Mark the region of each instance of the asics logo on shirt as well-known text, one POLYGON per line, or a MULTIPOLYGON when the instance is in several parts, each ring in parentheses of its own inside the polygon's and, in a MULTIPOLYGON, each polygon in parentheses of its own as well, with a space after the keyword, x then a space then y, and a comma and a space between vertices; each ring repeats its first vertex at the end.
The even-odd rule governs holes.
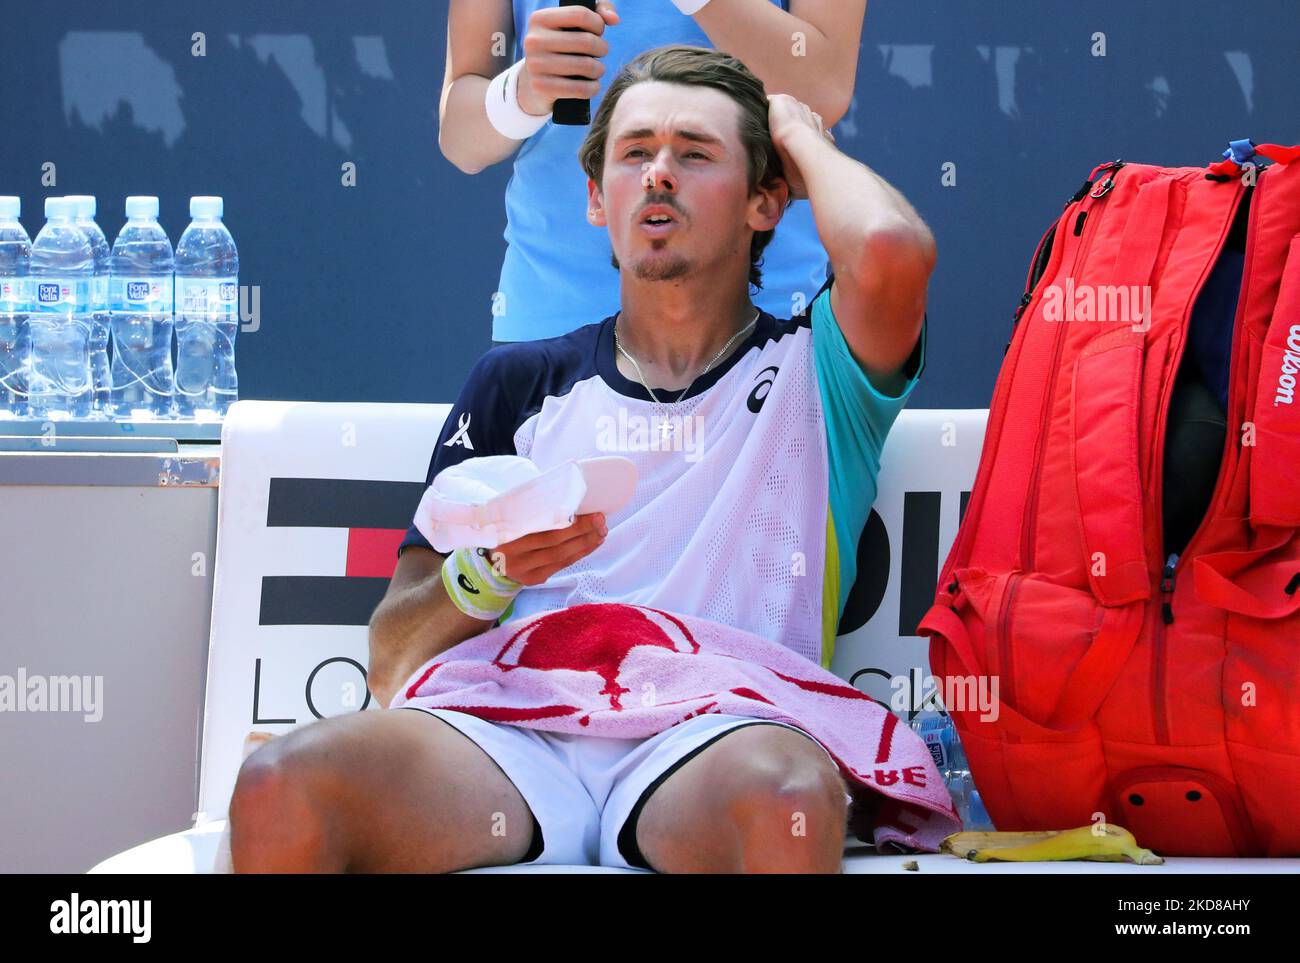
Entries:
POLYGON ((458 426, 456 431, 449 440, 444 443, 444 447, 450 447, 458 445, 462 445, 469 450, 475 450, 469 435, 468 430, 471 416, 469 412, 463 412, 458 421, 458 426))
POLYGON ((748 397, 747 404, 750 411, 756 414, 760 411, 779 370, 777 366, 773 365, 762 369, 757 376, 760 380, 755 386, 748 397))

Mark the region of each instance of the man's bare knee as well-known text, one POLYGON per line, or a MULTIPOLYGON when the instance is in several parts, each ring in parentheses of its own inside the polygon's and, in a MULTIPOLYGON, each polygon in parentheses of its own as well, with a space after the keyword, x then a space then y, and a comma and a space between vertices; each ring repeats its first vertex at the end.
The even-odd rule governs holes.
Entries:
POLYGON ((845 816, 847 807, 846 790, 843 778, 834 762, 808 737, 786 730, 774 730, 766 726, 762 741, 737 762, 734 776, 728 783, 733 805, 739 811, 781 814, 796 813, 845 816))
POLYGON ((240 772, 231 806, 232 860, 236 871, 329 869, 368 872, 438 872, 519 861, 532 841, 532 822, 526 802, 493 760, 455 727, 432 715, 406 709, 327 718, 273 740, 249 756, 240 772))
POLYGON ((836 765, 805 735, 769 726, 750 726, 728 734, 690 763, 666 782, 647 805, 638 828, 638 840, 650 864, 666 871, 723 872, 839 872, 847 811, 846 787, 836 765))
POLYGON ((275 870, 343 869, 337 827, 331 817, 329 784, 332 780, 319 745, 323 734, 306 727, 266 743, 244 761, 239 772, 230 805, 230 820, 232 861, 236 872, 275 870))
POLYGON ((842 777, 824 767, 802 763, 773 779, 767 772, 740 786, 732 797, 730 808, 739 837, 744 870, 750 872, 839 872, 847 813, 847 802, 842 777))

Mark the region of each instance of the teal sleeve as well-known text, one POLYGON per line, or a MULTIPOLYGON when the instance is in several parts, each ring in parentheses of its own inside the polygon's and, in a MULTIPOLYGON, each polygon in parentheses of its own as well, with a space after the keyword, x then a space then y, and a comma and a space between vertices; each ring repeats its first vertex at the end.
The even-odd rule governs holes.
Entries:
POLYGON ((830 291, 832 278, 815 299, 811 307, 813 352, 827 435, 829 482, 829 508, 835 536, 834 553, 828 552, 827 565, 838 565, 838 621, 856 576, 857 545, 876 497, 880 458, 887 434, 919 380, 925 366, 928 319, 924 320, 915 348, 902 369, 910 378, 899 394, 893 397, 878 390, 851 353, 831 308, 830 291))

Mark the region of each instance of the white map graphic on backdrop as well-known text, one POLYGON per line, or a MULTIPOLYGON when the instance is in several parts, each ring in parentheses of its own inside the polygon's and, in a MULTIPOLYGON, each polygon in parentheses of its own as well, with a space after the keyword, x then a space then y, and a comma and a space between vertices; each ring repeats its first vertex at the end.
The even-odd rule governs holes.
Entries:
MULTIPOLYGON (((181 107, 182 90, 172 66, 148 46, 142 34, 133 32, 71 32, 64 36, 58 50, 64 116, 70 125, 75 117, 99 133, 123 103, 130 108, 135 125, 146 132, 160 132, 168 148, 173 146, 187 127, 181 107)), ((310 37, 298 34, 256 34, 246 40, 262 64, 274 63, 298 94, 303 121, 318 136, 350 150, 353 135, 328 101, 327 79, 310 37)), ((934 44, 878 44, 885 71, 904 80, 912 89, 933 87, 932 59, 934 44)), ((998 108, 1009 117, 1020 119, 1015 97, 1017 64, 1022 47, 976 45, 977 54, 996 69, 998 108)), ((384 39, 379 36, 353 36, 352 41, 358 70, 366 77, 395 83, 384 39)), ((1254 73, 1249 53, 1227 50, 1223 54, 1238 83, 1247 113, 1253 113, 1254 73)), ((1157 116, 1164 112, 1172 92, 1166 77, 1158 76, 1146 85, 1154 97, 1157 116)), ((839 127, 850 138, 857 134, 855 97, 848 114, 839 127)), ((238 50, 242 38, 229 33, 226 39, 238 50)))
MULTIPOLYGON (((161 133, 167 147, 173 147, 187 127, 181 104, 183 91, 172 66, 148 45, 142 33, 132 32, 71 32, 63 36, 58 48, 63 111, 67 124, 75 119, 102 134, 105 125, 124 105, 129 108, 134 126, 149 133, 161 133)), ((327 78, 309 36, 258 34, 247 38, 248 45, 263 64, 273 63, 282 72, 301 101, 301 118, 316 135, 350 150, 353 136, 328 100, 327 78)), ((384 39, 378 36, 357 36, 352 38, 357 67, 365 77, 395 82, 384 39)), ((226 37, 236 50, 242 45, 240 36, 232 34, 226 37)), ((218 58, 221 52, 210 48, 207 57, 218 58)))
MULTIPOLYGON (((302 35, 274 35, 261 34, 248 37, 248 43, 263 63, 274 61, 290 82, 301 101, 301 117, 310 129, 323 139, 331 140, 344 149, 352 148, 352 136, 335 109, 328 102, 328 89, 324 69, 317 61, 314 44, 309 37, 302 35)), ((232 35, 231 39, 238 47, 238 38, 232 35)))
POLYGON ((353 40, 355 53, 358 65, 362 72, 372 78, 391 81, 395 80, 387 55, 386 47, 382 37, 374 36, 355 36, 353 40))
POLYGON ((115 115, 123 103, 129 107, 136 127, 150 133, 160 132, 168 148, 174 146, 186 127, 181 105, 182 90, 172 67, 147 45, 142 34, 127 32, 69 32, 60 42, 58 52, 63 108, 66 121, 71 124, 75 115, 85 125, 102 133, 105 122, 115 115))

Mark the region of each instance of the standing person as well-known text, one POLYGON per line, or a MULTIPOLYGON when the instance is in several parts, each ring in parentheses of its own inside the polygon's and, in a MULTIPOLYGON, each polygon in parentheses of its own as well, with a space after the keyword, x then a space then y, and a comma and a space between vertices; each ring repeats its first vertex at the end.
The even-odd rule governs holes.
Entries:
MULTIPOLYGON (((558 0, 452 0, 449 12, 446 71, 440 106, 439 145, 444 155, 463 172, 475 174, 514 155, 513 172, 506 191, 507 247, 492 307, 494 343, 555 337, 613 314, 619 308, 619 285, 607 233, 584 218, 586 184, 573 163, 588 129, 549 122, 556 98, 592 99, 594 108, 620 67, 648 49, 673 43, 717 47, 744 62, 772 94, 787 93, 816 110, 830 129, 847 111, 851 102, 866 0, 626 0, 617 10, 611 0, 599 0, 596 13, 583 7, 558 7, 558 0)), ((778 317, 801 316, 826 279, 826 262, 807 200, 793 202, 766 250, 754 304, 778 317)))

